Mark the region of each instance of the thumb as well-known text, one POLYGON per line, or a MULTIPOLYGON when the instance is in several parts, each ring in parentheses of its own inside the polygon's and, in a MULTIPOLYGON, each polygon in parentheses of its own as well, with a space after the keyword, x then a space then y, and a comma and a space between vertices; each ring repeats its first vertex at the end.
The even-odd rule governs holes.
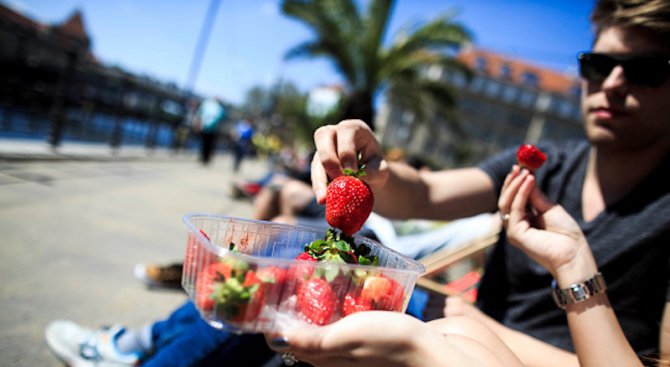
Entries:
POLYGON ((282 334, 287 343, 287 349, 296 354, 297 355, 317 355, 323 353, 323 341, 327 330, 330 326, 326 326, 322 327, 316 327, 294 328, 287 330, 282 334))

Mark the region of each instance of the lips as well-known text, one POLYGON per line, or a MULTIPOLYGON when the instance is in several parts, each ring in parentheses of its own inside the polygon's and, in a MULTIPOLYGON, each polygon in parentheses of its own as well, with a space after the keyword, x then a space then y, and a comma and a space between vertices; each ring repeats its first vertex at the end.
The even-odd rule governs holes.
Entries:
POLYGON ((589 108, 589 113, 593 115, 599 119, 609 119, 626 116, 628 113, 620 109, 608 107, 600 106, 599 107, 589 108))

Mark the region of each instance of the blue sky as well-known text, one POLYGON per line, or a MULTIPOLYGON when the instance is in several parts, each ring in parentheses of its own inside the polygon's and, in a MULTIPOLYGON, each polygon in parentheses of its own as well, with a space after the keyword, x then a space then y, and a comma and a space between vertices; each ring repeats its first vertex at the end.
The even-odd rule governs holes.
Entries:
MULTIPOLYGON (((122 66, 130 71, 185 85, 195 47, 210 0, 0 0, 5 4, 45 23, 63 22, 76 8, 82 11, 86 28, 93 41, 93 52, 103 63, 122 66)), ((283 56, 289 48, 310 38, 310 33, 303 25, 280 14, 279 1, 261 0, 222 0, 195 87, 197 93, 217 95, 234 103, 241 103, 247 90, 254 85, 269 85, 280 77, 293 81, 304 90, 320 85, 337 83, 340 79, 329 63, 319 59, 283 61, 283 56)), ((396 4, 390 27, 389 38, 401 27, 411 22, 424 21, 451 9, 458 11, 456 19, 470 29, 475 36, 475 46, 495 51, 563 72, 575 72, 575 52, 589 48, 592 40, 588 18, 593 0, 398 0, 396 4)))

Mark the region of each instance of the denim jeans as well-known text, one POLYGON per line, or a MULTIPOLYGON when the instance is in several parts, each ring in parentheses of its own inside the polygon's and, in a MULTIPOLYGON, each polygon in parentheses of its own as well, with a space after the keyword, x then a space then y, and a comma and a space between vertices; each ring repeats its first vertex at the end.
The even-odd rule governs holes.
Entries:
MULTIPOLYGON (((150 367, 180 367, 261 366, 270 360, 275 354, 267 345, 264 336, 260 334, 234 334, 213 328, 203 320, 192 302, 187 301, 173 312, 167 319, 154 323, 151 328, 154 349, 155 353, 143 362, 141 366, 150 367)), ((407 313, 415 317, 420 318, 427 299, 426 291, 414 290, 407 309, 407 313)))
POLYGON ((203 320, 192 302, 188 301, 174 311, 167 319, 154 323, 152 327, 152 335, 155 353, 143 362, 141 366, 154 367, 163 367, 256 366, 261 366, 273 357, 275 353, 269 349, 262 334, 233 334, 213 328, 203 320))

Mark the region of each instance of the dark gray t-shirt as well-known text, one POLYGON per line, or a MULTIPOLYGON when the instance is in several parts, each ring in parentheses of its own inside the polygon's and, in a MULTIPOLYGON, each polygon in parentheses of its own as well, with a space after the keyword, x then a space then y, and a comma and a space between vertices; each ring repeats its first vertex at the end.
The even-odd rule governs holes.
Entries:
MULTIPOLYGON (((670 262, 670 157, 666 157, 660 166, 627 196, 609 206, 592 221, 584 221, 581 208, 581 194, 589 149, 588 143, 581 141, 559 144, 537 144, 548 156, 546 163, 535 172, 537 185, 550 199, 562 205, 577 222, 587 238, 599 267, 607 282, 609 299, 629 341, 638 354, 657 353, 659 345, 659 329, 666 300, 670 298, 669 278, 670 262)), ((553 303, 550 289, 551 275, 542 267, 513 246, 507 244, 504 235, 491 254, 479 290, 477 304, 483 311, 504 324, 563 349, 574 351, 564 312, 553 303)), ((480 164, 481 168, 491 177, 499 194, 505 177, 515 162, 515 148, 480 164)))

